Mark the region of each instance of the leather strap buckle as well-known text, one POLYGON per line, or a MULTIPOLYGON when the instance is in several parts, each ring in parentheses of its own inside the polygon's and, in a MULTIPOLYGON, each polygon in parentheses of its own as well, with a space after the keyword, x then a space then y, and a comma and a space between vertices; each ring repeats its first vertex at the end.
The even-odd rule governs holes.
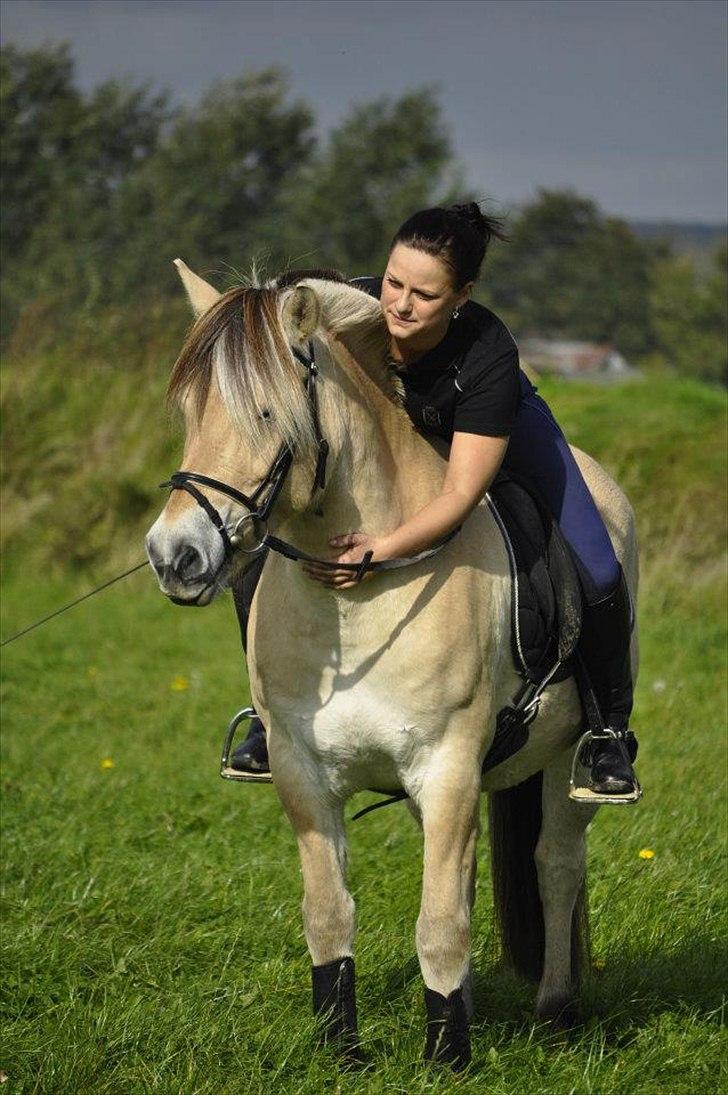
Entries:
POLYGON ((354 576, 356 582, 360 582, 362 580, 368 569, 373 556, 373 551, 370 550, 365 553, 354 576))

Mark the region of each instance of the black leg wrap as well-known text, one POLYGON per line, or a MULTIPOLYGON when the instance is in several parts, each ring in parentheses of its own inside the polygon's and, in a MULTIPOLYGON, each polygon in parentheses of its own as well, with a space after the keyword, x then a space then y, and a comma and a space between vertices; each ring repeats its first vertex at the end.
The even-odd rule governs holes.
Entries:
POLYGON ((463 995, 461 988, 456 989, 447 997, 425 986, 425 1000, 427 1016, 425 1059, 450 1064, 454 1071, 458 1071, 466 1067, 471 1058, 469 1027, 463 995))
POLYGON ((355 987, 355 966, 353 957, 347 956, 323 965, 312 967, 313 1008, 314 1014, 321 1017, 323 1023, 322 1040, 323 1044, 332 1044, 353 1062, 364 1062, 365 1058, 359 1046, 358 1038, 355 987))

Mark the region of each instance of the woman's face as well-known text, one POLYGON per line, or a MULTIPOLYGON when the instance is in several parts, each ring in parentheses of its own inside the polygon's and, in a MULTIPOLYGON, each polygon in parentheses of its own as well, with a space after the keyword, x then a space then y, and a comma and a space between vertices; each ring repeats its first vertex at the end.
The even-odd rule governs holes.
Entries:
POLYGON ((398 344, 411 349, 426 349, 437 344, 445 336, 454 310, 462 305, 469 298, 473 282, 456 292, 453 288, 451 271, 440 259, 399 242, 391 252, 383 278, 380 300, 384 310, 389 331, 398 344))

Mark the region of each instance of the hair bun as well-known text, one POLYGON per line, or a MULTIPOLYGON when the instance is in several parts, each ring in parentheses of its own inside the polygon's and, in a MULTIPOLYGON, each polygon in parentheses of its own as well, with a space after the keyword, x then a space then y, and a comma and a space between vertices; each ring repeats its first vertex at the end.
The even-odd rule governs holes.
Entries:
POLYGON ((447 212, 458 217, 467 222, 471 229, 475 231, 483 243, 487 247, 493 237, 504 241, 508 240, 503 222, 497 217, 486 215, 481 211, 479 203, 473 201, 466 203, 458 204, 448 207, 447 212))
POLYGON ((483 215, 478 204, 475 201, 467 203, 454 205, 449 208, 449 212, 460 217, 465 220, 485 239, 490 238, 490 232, 488 219, 483 215))

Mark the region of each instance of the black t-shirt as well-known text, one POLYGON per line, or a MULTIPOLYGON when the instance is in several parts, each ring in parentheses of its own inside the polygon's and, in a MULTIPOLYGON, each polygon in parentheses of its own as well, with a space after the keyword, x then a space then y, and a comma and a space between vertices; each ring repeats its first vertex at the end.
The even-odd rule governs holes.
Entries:
MULTIPOLYGON (((510 435, 521 398, 520 370, 517 346, 508 328, 492 311, 470 299, 460 310, 458 318, 452 320, 444 339, 434 348, 398 372, 405 389, 405 406, 415 426, 423 432, 435 434, 451 442, 454 431, 504 437, 510 435)), ((376 297, 380 298, 382 278, 352 278, 352 284, 376 297)))

